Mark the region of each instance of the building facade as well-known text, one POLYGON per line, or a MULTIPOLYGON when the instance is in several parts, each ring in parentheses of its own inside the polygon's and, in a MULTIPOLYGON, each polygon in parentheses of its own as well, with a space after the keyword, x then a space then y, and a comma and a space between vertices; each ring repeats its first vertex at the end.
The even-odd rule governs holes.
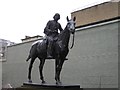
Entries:
POLYGON ((2 87, 2 69, 3 71, 2 66, 2 62, 5 62, 6 61, 7 51, 7 46, 9 46, 15 44, 15 43, 8 40, 2 39, 0 39, 0 74, 1 72, 0 77, 0 90, 2 87))
POLYGON ((119 9, 120 7, 120 0, 119 0, 115 2, 112 2, 116 0, 110 0, 112 1, 102 3, 91 7, 86 8, 72 12, 71 14, 72 18, 74 15, 77 19, 76 20, 76 28, 82 27, 83 26, 87 26, 91 24, 102 22, 112 19, 115 19, 119 17, 120 15, 119 9))
MULTIPOLYGON (((119 77, 118 79, 119 73, 119 67, 118 52, 118 48, 120 44, 118 41, 119 31, 120 19, 120 15, 119 11, 120 7, 120 0, 111 0, 111 1, 99 4, 91 7, 85 8, 81 10, 76 11, 71 13, 71 16, 74 17, 74 15, 77 19, 76 24, 77 22, 76 29, 76 45, 78 46, 75 51, 72 55, 77 57, 77 55, 81 63, 83 62, 87 64, 84 66, 82 66, 88 70, 84 80, 83 81, 83 87, 95 87, 97 86, 99 88, 109 88, 119 87, 119 77), (78 41, 77 38, 77 37, 79 37, 78 41)), ((85 65, 84 64, 80 64, 83 65, 85 65)), ((85 71, 84 69, 83 72, 85 71)))

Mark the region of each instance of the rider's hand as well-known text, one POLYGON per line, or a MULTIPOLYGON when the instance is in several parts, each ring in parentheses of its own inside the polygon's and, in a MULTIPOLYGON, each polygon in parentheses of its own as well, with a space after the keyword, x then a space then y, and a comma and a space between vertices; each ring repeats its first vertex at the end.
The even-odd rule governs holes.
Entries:
POLYGON ((51 31, 54 33, 57 33, 57 31, 55 30, 51 31))

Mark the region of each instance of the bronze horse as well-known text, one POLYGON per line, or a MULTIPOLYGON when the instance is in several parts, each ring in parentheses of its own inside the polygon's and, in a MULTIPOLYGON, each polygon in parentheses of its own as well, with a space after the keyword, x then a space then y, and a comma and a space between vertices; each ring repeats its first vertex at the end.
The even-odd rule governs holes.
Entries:
MULTIPOLYGON (((72 33, 74 36, 75 28, 75 16, 74 18, 69 20, 68 16, 67 18, 67 24, 64 30, 58 35, 58 39, 57 40, 54 44, 54 48, 52 49, 54 49, 53 56, 55 60, 55 76, 56 84, 59 85, 61 84, 60 78, 60 74, 62 69, 63 64, 67 55, 69 51, 68 45, 69 46, 70 33, 72 33)), ((32 46, 30 50, 30 52, 28 57, 26 61, 29 61, 27 60, 31 59, 29 66, 28 79, 30 83, 32 83, 31 76, 31 72, 33 64, 36 58, 39 58, 40 62, 39 68, 40 76, 41 81, 42 79, 42 84, 46 83, 45 82, 44 77, 42 72, 45 61, 45 60, 47 57, 47 40, 43 39, 42 42, 38 42, 33 45, 32 46)))

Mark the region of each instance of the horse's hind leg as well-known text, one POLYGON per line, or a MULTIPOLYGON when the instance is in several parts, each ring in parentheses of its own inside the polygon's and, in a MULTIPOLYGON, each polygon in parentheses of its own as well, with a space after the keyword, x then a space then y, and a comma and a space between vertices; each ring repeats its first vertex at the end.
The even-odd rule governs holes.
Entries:
POLYGON ((43 68, 45 61, 45 59, 40 59, 39 57, 40 61, 39 69, 40 75, 40 79, 42 80, 42 84, 46 83, 45 82, 43 74, 43 68))
POLYGON ((35 61, 36 57, 33 58, 32 57, 29 65, 29 68, 28 77, 29 81, 28 82, 32 83, 31 77, 31 73, 34 61, 35 61))
POLYGON ((27 61, 31 58, 30 55, 29 55, 26 60, 27 61))

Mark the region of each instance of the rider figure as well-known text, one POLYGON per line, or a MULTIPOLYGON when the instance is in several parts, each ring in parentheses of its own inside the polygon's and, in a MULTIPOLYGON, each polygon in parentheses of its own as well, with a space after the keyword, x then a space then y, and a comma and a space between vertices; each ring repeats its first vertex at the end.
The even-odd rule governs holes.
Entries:
POLYGON ((47 53, 47 58, 53 58, 52 55, 53 42, 57 40, 59 32, 58 34, 58 30, 60 30, 60 32, 63 30, 59 22, 58 21, 60 18, 60 14, 56 13, 53 17, 53 20, 48 21, 48 22, 44 30, 44 32, 48 40, 48 44, 47 53))

